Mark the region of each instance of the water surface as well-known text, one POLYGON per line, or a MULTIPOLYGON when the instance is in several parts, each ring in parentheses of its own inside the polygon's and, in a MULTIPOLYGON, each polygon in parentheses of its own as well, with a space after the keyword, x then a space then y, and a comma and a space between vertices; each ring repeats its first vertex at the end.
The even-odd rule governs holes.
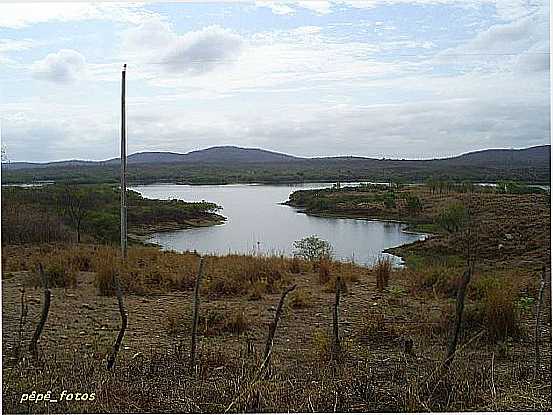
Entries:
MULTIPOLYGON (((341 260, 353 260, 358 263, 371 265, 381 254, 383 250, 425 238, 425 235, 407 233, 403 231, 406 225, 393 222, 354 219, 322 218, 306 215, 294 208, 280 204, 288 199, 289 194, 295 190, 328 187, 330 184, 312 183, 297 185, 265 185, 247 184, 225 185, 182 185, 160 184, 131 187, 145 197, 163 199, 179 199, 187 201, 211 201, 224 207, 220 213, 228 219, 224 224, 205 228, 199 228, 154 234, 147 242, 154 242, 165 248, 178 251, 193 250, 203 253, 214 253, 221 254, 234 253, 293 254, 293 241, 312 235, 315 235, 330 242, 333 246, 335 257, 341 260)), ((391 256, 395 263, 400 263, 399 258, 391 256)))

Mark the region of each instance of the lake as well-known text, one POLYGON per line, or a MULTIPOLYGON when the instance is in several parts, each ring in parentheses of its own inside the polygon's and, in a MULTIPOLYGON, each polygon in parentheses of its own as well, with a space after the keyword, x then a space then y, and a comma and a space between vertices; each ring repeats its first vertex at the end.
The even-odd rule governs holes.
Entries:
MULTIPOLYGON (((207 201, 216 203, 224 208, 219 213, 226 217, 227 221, 223 224, 210 227, 189 229, 155 234, 147 241, 156 243, 167 249, 178 251, 195 250, 201 253, 225 254, 229 253, 266 254, 279 254, 292 255, 294 241, 311 235, 315 235, 330 242, 333 247, 335 258, 341 260, 353 260, 357 263, 369 265, 375 262, 385 249, 423 239, 426 235, 407 233, 403 231, 406 225, 401 223, 357 219, 323 218, 307 215, 292 207, 280 204, 288 199, 289 194, 296 190, 328 187, 331 184, 317 183, 296 185, 267 185, 247 184, 225 185, 182 185, 160 184, 130 187, 147 198, 168 199, 179 199, 187 201, 207 201)), ((385 254, 390 257, 396 265, 402 264, 400 258, 385 254)))

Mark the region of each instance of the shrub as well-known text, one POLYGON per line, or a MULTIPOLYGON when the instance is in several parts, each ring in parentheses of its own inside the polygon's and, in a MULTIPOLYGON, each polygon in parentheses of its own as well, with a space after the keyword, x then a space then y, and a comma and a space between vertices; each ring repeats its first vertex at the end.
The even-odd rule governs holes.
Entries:
POLYGON ((408 212, 413 215, 417 215, 421 212, 423 208, 422 203, 418 196, 413 195, 408 193, 405 197, 406 205, 408 212))
POLYGON ((487 275, 474 278, 474 279, 469 286, 469 292, 470 296, 477 300, 481 300, 485 299, 489 291, 493 289, 498 289, 501 284, 500 280, 494 276, 487 275))
POLYGON ((468 213, 465 207, 460 203, 455 203, 450 205, 441 212, 436 219, 436 224, 444 230, 449 233, 455 233, 461 230, 466 224, 468 220, 468 213))
POLYGON ((226 315, 221 328, 221 331, 227 333, 235 334, 239 335, 248 330, 250 326, 250 323, 247 317, 244 309, 240 309, 226 315))
POLYGON ((185 332, 187 328, 187 325, 183 314, 178 312, 173 311, 166 314, 165 325, 166 330, 169 335, 174 336, 185 332))
POLYGON ((327 360, 331 357, 332 349, 332 338, 327 330, 318 328, 314 330, 312 338, 313 346, 313 352, 316 357, 321 360, 327 360))
POLYGON ((60 256, 53 254, 41 256, 33 260, 32 268, 33 272, 31 275, 30 284, 32 286, 38 287, 44 285, 38 270, 38 264, 41 263, 45 274, 48 280, 48 285, 53 288, 62 287, 76 287, 78 270, 71 262, 67 256, 60 256))
POLYGON ((376 276, 376 286, 377 290, 382 291, 388 286, 390 276, 392 267, 391 260, 386 257, 382 257, 377 260, 374 269, 376 276))
POLYGON ((485 299, 483 305, 484 323, 491 341, 502 341, 510 337, 514 337, 519 334, 518 317, 516 308, 514 291, 508 287, 494 287, 488 291, 485 299))
POLYGON ((378 313, 367 317, 363 318, 359 331, 357 332, 357 336, 360 341, 366 343, 386 343, 399 337, 398 332, 392 323, 386 322, 383 313, 378 313))
POLYGON ((240 308, 229 313, 221 310, 211 310, 203 317, 199 317, 199 329, 204 335, 215 336, 227 333, 239 335, 248 330, 251 324, 247 317, 244 309, 240 308))
POLYGON ((118 259, 115 254, 114 250, 110 250, 106 249, 99 253, 93 262, 93 266, 96 272, 94 282, 95 287, 100 295, 110 296, 115 294, 114 284, 113 286, 114 277, 117 273, 119 268, 118 259))
POLYGON ((287 303, 293 308, 306 308, 312 306, 312 296, 311 292, 303 288, 300 288, 291 293, 289 302, 287 303))
POLYGON ((385 208, 390 209, 392 209, 396 207, 396 196, 394 192, 386 192, 383 197, 383 201, 385 208))
MULTIPOLYGON (((323 292, 330 293, 334 293, 336 290, 337 278, 335 277, 329 280, 323 287, 323 292)), ((340 289, 342 294, 347 294, 349 291, 346 281, 342 279, 340 279, 340 289)))
POLYGON ((318 263, 318 273, 319 283, 322 284, 327 284, 330 279, 330 263, 327 259, 323 258, 321 258, 318 263))
POLYGON ((453 299, 456 295, 458 287, 458 280, 463 271, 445 266, 430 266, 423 271, 409 271, 414 290, 420 289, 426 291, 431 291, 437 295, 442 295, 453 299))
POLYGON ((248 299, 253 301, 262 299, 263 295, 266 291, 266 284, 260 281, 257 282, 253 284, 249 294, 248 299))
POLYGON ((311 261, 316 261, 321 258, 330 259, 332 256, 332 247, 330 243, 317 237, 316 235, 313 235, 294 242, 294 255, 306 260, 311 261))
POLYGON ((294 256, 290 264, 290 272, 294 274, 298 274, 301 273, 301 265, 300 260, 298 257, 294 256))

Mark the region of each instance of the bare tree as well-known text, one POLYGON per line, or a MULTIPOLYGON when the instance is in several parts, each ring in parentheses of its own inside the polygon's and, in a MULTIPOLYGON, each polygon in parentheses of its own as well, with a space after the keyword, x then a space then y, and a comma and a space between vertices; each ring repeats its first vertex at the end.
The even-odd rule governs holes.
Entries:
POLYGON ((85 190, 69 186, 65 186, 62 193, 58 199, 58 206, 63 213, 71 222, 77 233, 77 243, 81 243, 81 233, 83 222, 88 213, 88 212, 91 207, 92 200, 86 192, 85 190))

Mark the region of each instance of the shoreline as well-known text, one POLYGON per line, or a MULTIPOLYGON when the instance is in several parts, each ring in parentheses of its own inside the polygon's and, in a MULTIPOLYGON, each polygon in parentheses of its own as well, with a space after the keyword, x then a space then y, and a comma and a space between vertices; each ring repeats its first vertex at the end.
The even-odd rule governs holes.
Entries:
MULTIPOLYGON (((151 244, 144 242, 156 234, 163 232, 169 232, 190 229, 214 226, 223 224, 226 222, 227 218, 221 215, 213 214, 210 218, 205 217, 196 219, 191 219, 180 222, 161 222, 156 224, 144 225, 129 228, 129 238, 144 244, 151 244)), ((152 244, 154 245, 158 246, 158 244, 152 244)))

